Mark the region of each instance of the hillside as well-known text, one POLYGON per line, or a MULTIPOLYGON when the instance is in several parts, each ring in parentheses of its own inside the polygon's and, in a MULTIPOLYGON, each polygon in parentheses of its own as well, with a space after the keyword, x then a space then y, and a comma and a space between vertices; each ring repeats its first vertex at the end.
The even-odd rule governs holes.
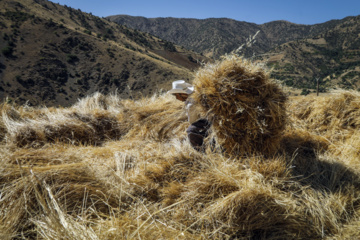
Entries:
POLYGON ((360 89, 360 16, 357 17, 349 17, 342 20, 337 25, 330 29, 312 37, 286 43, 275 48, 268 52, 268 56, 260 59, 265 60, 274 68, 273 76, 278 79, 282 80, 289 86, 294 86, 300 88, 316 88, 316 78, 319 78, 320 84, 320 90, 324 91, 328 88, 360 89))
MULTIPOLYGON (((242 88, 219 88, 223 92, 238 92, 236 96, 229 94, 219 97, 223 100, 230 100, 232 104, 221 101, 214 105, 209 105, 216 90, 210 85, 215 78, 196 73, 196 80, 204 83, 209 82, 209 87, 203 88, 201 103, 210 113, 216 111, 211 128, 216 145, 206 139, 206 151, 197 151, 190 146, 185 130, 189 126, 182 102, 167 94, 157 95, 136 100, 122 99, 115 95, 103 95, 99 93, 83 98, 69 108, 44 108, 1 104, 0 181, 0 238, 5 240, 16 239, 148 239, 311 239, 340 240, 360 239, 360 166, 359 161, 360 93, 353 91, 334 92, 318 97, 291 97, 285 102, 276 95, 282 94, 280 88, 257 66, 245 66, 266 80, 265 85, 254 78, 238 80, 232 73, 234 68, 215 68, 220 80, 231 84, 240 83, 242 88), (227 140, 258 148, 254 154, 245 148, 236 153, 223 151, 222 144, 227 145, 227 140), (273 142, 278 143, 276 152, 272 154, 261 152, 273 142), (279 125, 285 127, 274 130, 278 133, 264 143, 262 138, 279 125), (249 81, 262 86, 256 95, 256 90, 249 81), (224 132, 230 133, 224 141, 220 141, 224 132), (233 132, 240 133, 243 137, 239 139, 233 132), (283 122, 283 116, 287 116, 287 121, 283 122), (225 72, 228 78, 221 78, 225 72), (231 111, 242 106, 237 112, 231 111)), ((212 70, 215 66, 206 66, 203 71, 212 70)))
POLYGON ((207 56, 217 58, 236 49, 247 41, 246 39, 259 31, 256 37, 256 42, 249 47, 243 49, 242 54, 249 57, 255 56, 262 61, 267 63, 271 67, 275 67, 274 77, 283 81, 289 86, 306 89, 315 87, 315 78, 321 78, 321 86, 323 91, 327 88, 339 87, 349 89, 358 89, 360 85, 359 73, 360 67, 359 62, 359 37, 360 27, 359 16, 329 21, 321 24, 309 25, 294 24, 286 21, 275 21, 259 25, 252 23, 238 21, 230 19, 202 19, 151 18, 135 17, 124 15, 108 16, 110 20, 144 32, 150 33, 203 54, 207 56))
POLYGON ((147 34, 142 33, 66 6, 61 6, 45 0, 1 0, 0 5, 0 28, 1 32, 0 49, 0 98, 19 103, 55 105, 69 106, 82 97, 97 91, 104 93, 116 92, 124 98, 150 95, 161 89, 169 89, 171 81, 178 79, 191 79, 192 71, 199 66, 197 61, 205 58, 171 43, 147 34))
POLYGON ((252 53, 259 54, 265 53, 276 46, 297 39, 301 39, 318 34, 319 32, 326 31, 336 25, 340 21, 331 21, 327 23, 315 25, 305 25, 295 24, 285 21, 276 21, 267 23, 260 25, 247 22, 224 18, 195 19, 173 18, 152 18, 136 17, 125 15, 116 15, 107 17, 107 19, 128 27, 152 34, 161 38, 172 42, 208 56, 217 58, 236 49, 245 42, 250 35, 254 35, 258 31, 260 31, 256 39, 256 43, 247 53, 250 57, 252 53))

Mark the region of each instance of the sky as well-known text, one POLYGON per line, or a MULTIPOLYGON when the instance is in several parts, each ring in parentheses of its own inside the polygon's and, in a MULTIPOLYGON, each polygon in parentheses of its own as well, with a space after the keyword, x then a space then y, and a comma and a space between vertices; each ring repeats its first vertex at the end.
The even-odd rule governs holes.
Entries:
POLYGON ((304 24, 312 24, 321 23, 335 19, 341 19, 348 16, 355 16, 360 15, 360 0, 244 0, 148 0, 51 0, 53 2, 69 6, 100 17, 104 17, 112 15, 123 14, 134 16, 141 16, 149 18, 160 17, 191 18, 203 19, 208 18, 222 18, 222 17, 259 24, 277 20, 285 20, 293 23, 304 24))

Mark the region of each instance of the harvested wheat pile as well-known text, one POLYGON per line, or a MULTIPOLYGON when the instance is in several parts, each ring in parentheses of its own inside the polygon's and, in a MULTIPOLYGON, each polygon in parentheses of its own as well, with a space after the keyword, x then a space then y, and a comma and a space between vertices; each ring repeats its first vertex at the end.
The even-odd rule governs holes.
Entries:
POLYGON ((360 128, 360 92, 352 91, 336 90, 338 91, 331 92, 329 96, 317 97, 301 97, 297 98, 297 101, 293 101, 288 105, 288 109, 293 119, 295 124, 301 125, 305 129, 327 137, 332 141, 344 140, 353 135, 354 132, 360 128))
POLYGON ((285 126, 286 119, 285 108, 286 97, 279 87, 279 85, 270 79, 267 71, 261 66, 243 58, 233 55, 231 55, 213 64, 208 64, 197 72, 193 83, 195 90, 193 97, 196 102, 200 104, 203 114, 211 121, 219 143, 228 153, 239 154, 246 154, 257 153, 270 154, 274 153, 277 149, 280 136, 285 126))
POLYGON ((124 117, 120 114, 113 114, 102 111, 95 111, 92 113, 81 113, 67 109, 59 109, 55 111, 49 111, 45 109, 38 118, 19 117, 17 120, 12 117, 15 115, 20 115, 18 111, 12 108, 12 112, 3 112, 3 121, 7 132, 5 137, 7 141, 15 144, 20 147, 30 146, 35 147, 40 147, 47 143, 63 142, 75 144, 100 144, 106 139, 116 139, 125 134, 129 129, 130 124, 128 122, 124 121, 119 122, 118 119, 124 117))
POLYGON ((313 97, 309 96, 305 97, 297 97, 295 101, 291 101, 288 105, 289 116, 292 120, 293 127, 302 129, 313 134, 320 136, 328 142, 329 148, 327 149, 338 156, 346 156, 347 162, 351 161, 351 166, 359 165, 360 147, 360 136, 359 132, 360 126, 360 93, 355 91, 336 90, 324 96, 318 97, 313 97))
MULTIPOLYGON (((46 109, 3 105, 0 124, 5 140, 0 145, 0 239, 199 239, 358 239, 360 223, 360 188, 359 135, 352 123, 357 122, 356 107, 346 110, 350 126, 345 128, 333 122, 332 127, 354 133, 344 141, 330 142, 311 126, 311 122, 295 116, 303 110, 294 108, 280 141, 280 149, 275 156, 251 155, 229 156, 218 151, 199 152, 192 148, 187 139, 185 131, 188 125, 182 102, 167 94, 134 101, 96 94, 81 100, 71 108, 46 109), (112 121, 110 128, 99 128, 101 116, 112 121), (89 133, 81 135, 82 129, 89 129, 89 133), (31 136, 27 129, 33 129, 36 134, 31 136), (41 141, 45 143, 40 147, 34 143, 41 141), (22 138, 26 147, 20 144, 22 138), (45 130, 51 125, 52 131, 45 130), (91 144, 96 141, 102 144, 91 144)), ((296 106, 296 100, 290 97, 288 106, 296 106)), ((333 120, 341 116, 330 110, 333 120)), ((251 145, 253 152, 262 150, 251 145)), ((323 104, 321 108, 330 107, 323 104)))
POLYGON ((50 108, 36 109, 16 108, 6 105, 2 105, 2 121, 0 126, 3 130, 1 134, 8 143, 13 143, 19 147, 40 147, 48 143, 55 143, 59 142, 75 144, 92 145, 100 145, 109 140, 117 140, 125 136, 133 138, 139 136, 142 138, 147 137, 161 141, 182 133, 184 135, 186 127, 186 116, 181 103, 166 95, 159 97, 155 96, 150 99, 146 99, 137 101, 123 100, 115 95, 105 96, 96 92, 93 96, 86 97, 70 108, 62 108, 54 109, 50 108))

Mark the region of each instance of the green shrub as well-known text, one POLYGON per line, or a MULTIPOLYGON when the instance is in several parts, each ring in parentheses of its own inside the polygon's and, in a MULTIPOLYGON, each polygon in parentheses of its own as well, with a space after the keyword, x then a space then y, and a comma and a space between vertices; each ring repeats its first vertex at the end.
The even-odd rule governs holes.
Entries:
POLYGON ((6 47, 4 47, 1 51, 2 53, 5 57, 9 57, 13 56, 14 49, 12 48, 14 47, 8 46, 6 47))
POLYGON ((76 63, 74 62, 79 61, 79 58, 75 55, 72 54, 68 54, 67 57, 66 61, 69 63, 76 63))
POLYGON ((90 30, 86 29, 85 28, 84 33, 85 33, 89 35, 91 35, 92 32, 90 30))
POLYGON ((176 49, 173 43, 169 42, 166 41, 164 45, 164 48, 169 51, 172 52, 176 52, 176 49))
POLYGON ((309 94, 310 92, 310 90, 308 89, 304 89, 306 88, 302 89, 302 92, 300 94, 305 96, 309 94))

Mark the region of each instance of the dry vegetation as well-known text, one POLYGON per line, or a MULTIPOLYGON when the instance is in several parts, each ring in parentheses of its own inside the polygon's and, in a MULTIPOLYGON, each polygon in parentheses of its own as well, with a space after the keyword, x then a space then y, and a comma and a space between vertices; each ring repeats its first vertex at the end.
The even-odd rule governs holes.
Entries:
MULTIPOLYGON (((265 155, 259 146, 250 153, 223 150, 227 143, 225 137, 217 134, 221 126, 214 117, 213 130, 218 147, 212 150, 211 146, 203 153, 192 149, 187 140, 185 130, 188 125, 182 103, 167 95, 156 96, 135 101, 121 99, 117 96, 96 94, 83 99, 70 108, 37 108, 2 104, 1 132, 0 205, 0 239, 252 239, 352 239, 360 237, 360 169, 359 158, 360 94, 356 92, 338 92, 322 97, 289 98, 287 102, 274 102, 273 89, 277 94, 282 95, 274 84, 274 88, 261 88, 261 92, 268 90, 269 96, 262 92, 252 99, 256 104, 266 100, 283 108, 287 116, 286 125, 282 111, 278 112, 280 127, 272 137, 278 148, 270 154, 262 141, 265 155)), ((248 63, 248 70, 263 73, 261 69, 248 63)), ((204 104, 209 108, 202 109, 211 115, 217 108, 204 104)), ((251 119, 243 118, 245 126, 254 126, 251 119)), ((271 132, 273 128, 268 131, 254 130, 259 136, 271 132)), ((255 105, 249 105, 242 111, 249 113, 255 105)), ((262 127, 274 124, 273 116, 262 127)), ((234 127, 238 127, 235 117, 230 117, 234 127)), ((233 78, 228 81, 235 83, 245 79, 233 78)), ((250 85, 243 89, 252 93, 250 85)), ((209 97, 215 92, 203 93, 209 97)), ((243 99, 233 98, 239 104, 243 99)), ((202 81, 198 78, 194 82, 198 84, 202 81)), ((215 64, 203 69, 219 66, 215 64)), ((221 101, 227 98, 220 95, 221 101)))
POLYGON ((278 148, 280 137, 285 126, 286 118, 285 108, 286 96, 280 89, 279 84, 269 78, 269 74, 259 65, 254 65, 251 61, 231 55, 213 64, 209 64, 205 67, 197 71, 194 81, 194 87, 195 91, 193 95, 194 100, 200 104, 204 116, 212 122, 217 140, 227 153, 234 154, 250 154, 259 153, 270 155, 274 153, 278 148))

